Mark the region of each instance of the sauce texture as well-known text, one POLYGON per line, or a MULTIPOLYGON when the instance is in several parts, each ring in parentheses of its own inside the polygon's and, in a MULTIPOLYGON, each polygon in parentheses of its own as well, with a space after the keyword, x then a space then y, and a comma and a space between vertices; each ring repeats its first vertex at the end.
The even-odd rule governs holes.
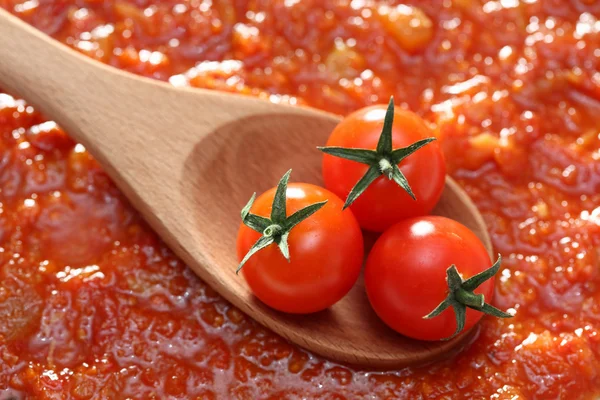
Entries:
POLYGON ((0 91, 0 399, 401 399, 591 399, 600 389, 600 2, 592 0, 431 0, 425 1, 319 0, 0 0, 1 5, 37 28, 89 56, 118 68, 180 85, 243 93, 279 102, 308 105, 343 114, 373 103, 384 103, 394 94, 397 104, 423 115, 441 141, 450 171, 481 210, 504 264, 497 280, 495 306, 517 311, 510 321, 484 317, 478 339, 456 358, 421 368, 378 372, 333 363, 291 345, 233 308, 182 264, 144 223, 89 154, 58 127, 21 100, 0 91))

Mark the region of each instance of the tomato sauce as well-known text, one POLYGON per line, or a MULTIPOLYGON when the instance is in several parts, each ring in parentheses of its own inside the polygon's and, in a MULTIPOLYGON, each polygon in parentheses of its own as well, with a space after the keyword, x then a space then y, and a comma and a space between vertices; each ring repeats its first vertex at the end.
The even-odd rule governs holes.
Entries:
POLYGON ((495 247, 505 260, 497 281, 495 305, 517 313, 510 321, 484 317, 478 339, 458 357, 425 367, 379 372, 333 363, 288 343, 233 308, 180 262, 144 223, 85 149, 19 98, 0 92, 0 399, 134 399, 175 398, 206 399, 590 399, 600 391, 600 131, 600 2, 592 0, 405 0, 402 5, 390 0, 0 0, 0 5, 55 38, 104 63, 179 86, 194 86, 247 94, 279 102, 304 104, 343 114, 369 104, 385 102, 394 94, 398 104, 416 111, 428 121, 443 146, 451 173, 467 191, 485 216, 495 247))

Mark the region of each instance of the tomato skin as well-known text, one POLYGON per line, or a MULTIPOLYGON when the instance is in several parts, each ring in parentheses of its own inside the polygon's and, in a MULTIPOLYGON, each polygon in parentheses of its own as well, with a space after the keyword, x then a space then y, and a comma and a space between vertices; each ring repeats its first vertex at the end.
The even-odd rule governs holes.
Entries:
MULTIPOLYGON (((379 317, 390 327, 403 335, 417 339, 433 341, 449 337, 456 331, 455 315, 451 306, 433 319, 422 319, 445 299, 448 293, 446 270, 454 263, 464 280, 489 268, 492 264, 485 247, 473 232, 458 222, 440 216, 428 216, 409 219, 398 223, 381 235, 373 247, 367 260, 365 270, 365 282, 368 298, 379 317)), ((485 282, 473 292, 484 295, 487 302, 491 301, 494 291, 494 279, 485 282)), ((465 332, 473 326, 484 316, 481 312, 468 308, 465 326, 465 332)))
MULTIPOLYGON (((342 211, 343 201, 328 190, 311 184, 289 183, 287 191, 287 216, 313 203, 328 200, 327 204, 310 217, 297 225, 292 229, 288 239, 291 262, 286 261, 277 246, 273 244, 259 251, 248 260, 241 271, 252 291, 260 300, 271 307, 283 312, 304 314, 324 310, 340 300, 352 287, 358 278, 363 261, 364 253, 362 232, 358 223, 350 210, 342 211)), ((242 224, 238 232, 237 245, 237 254, 240 261, 261 235, 257 232, 242 224)), ((256 198, 250 212, 262 216, 269 217, 275 192, 275 187, 256 198)))
MULTIPOLYGON (((394 182, 383 176, 379 177, 350 207, 362 227, 367 230, 381 232, 403 219, 429 214, 438 201, 444 188, 446 169, 442 151, 437 141, 433 141, 404 159, 399 165, 414 193, 417 200, 413 200, 405 191, 394 182)), ((328 140, 326 146, 353 148, 376 149, 382 130, 386 107, 382 105, 376 105, 359 110, 347 116, 333 131, 328 140)), ((345 199, 355 185, 367 171, 368 165, 325 154, 322 165, 325 187, 345 199)), ((412 112, 396 108, 394 112, 394 123, 392 129, 392 144, 394 149, 408 146, 417 141, 433 135, 421 118, 412 112)))

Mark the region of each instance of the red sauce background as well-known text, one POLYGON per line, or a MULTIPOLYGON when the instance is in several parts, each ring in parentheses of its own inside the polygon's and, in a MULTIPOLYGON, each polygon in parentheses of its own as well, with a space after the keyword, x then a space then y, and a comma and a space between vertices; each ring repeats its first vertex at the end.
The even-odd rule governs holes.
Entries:
POLYGON ((239 92, 295 104, 305 104, 344 114, 368 104, 384 102, 393 94, 397 102, 425 116, 441 141, 452 173, 481 209, 497 249, 506 260, 497 281, 496 306, 517 311, 511 320, 484 318, 479 339, 455 359, 418 369, 374 372, 332 363, 288 343, 244 316, 198 279, 157 239, 82 146, 22 101, 0 92, 0 399, 18 396, 35 399, 141 399, 164 398, 225 399, 587 399, 600 392, 600 135, 600 2, 591 0, 405 1, 419 8, 384 8, 395 1, 347 0, 207 0, 174 1, 122 0, 0 0, 0 4, 41 30, 99 60, 131 72, 184 85, 239 92))

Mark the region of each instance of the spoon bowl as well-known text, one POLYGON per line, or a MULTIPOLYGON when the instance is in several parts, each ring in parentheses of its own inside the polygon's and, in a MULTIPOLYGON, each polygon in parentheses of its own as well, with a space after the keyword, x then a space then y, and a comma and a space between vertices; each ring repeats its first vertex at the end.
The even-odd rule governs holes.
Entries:
MULTIPOLYGON (((197 275, 238 308, 256 320, 294 343, 324 356, 343 362, 373 367, 398 367, 426 363, 454 352, 472 336, 473 330, 447 342, 422 342, 403 337, 385 326, 370 307, 361 277, 349 294, 328 310, 310 315, 288 315, 269 308, 253 297, 242 277, 236 275, 235 239, 240 223, 239 212, 254 191, 261 192, 273 186, 288 168, 294 168, 293 180, 319 184, 322 154, 315 147, 325 143, 329 134, 340 119, 334 115, 306 108, 279 105, 253 98, 199 89, 175 88, 164 83, 128 74, 96 62, 54 41, 0 9, 0 86, 24 98, 58 123, 93 154, 118 186, 166 243, 197 275)), ((433 213, 457 220, 475 232, 491 254, 491 244, 482 218, 466 194, 448 176, 443 196, 433 213)))
MULTIPOLYGON (((320 121, 297 138, 284 135, 273 136, 262 128, 262 119, 267 118, 275 124, 292 129, 300 123, 306 124, 305 117, 275 116, 266 115, 244 119, 225 125, 198 143, 185 162, 186 177, 181 180, 181 195, 190 213, 189 222, 199 231, 201 243, 211 243, 203 250, 208 257, 209 264, 225 268, 229 287, 243 303, 239 307, 254 318, 293 342, 327 357, 347 363, 379 368, 419 365, 450 355, 466 344, 475 332, 471 332, 446 342, 423 342, 404 337, 387 327, 374 312, 367 298, 362 274, 352 290, 340 301, 325 311, 308 315, 295 315, 279 312, 265 305, 252 295, 243 278, 234 274, 238 261, 234 250, 237 231, 240 225, 239 211, 254 191, 260 193, 274 186, 287 169, 293 168, 293 181, 322 185, 321 172, 322 155, 315 147, 323 144, 338 121, 320 121), (210 232, 219 232, 222 241, 210 232), (257 153, 272 156, 257 157, 257 153), (256 310, 260 310, 260 316, 255 315, 256 310)), ((478 213, 471 213, 472 202, 451 178, 447 178, 442 198, 433 213, 455 219, 476 232, 490 250, 488 232, 481 230, 482 220, 478 213)), ((367 250, 379 235, 367 232, 365 238, 367 250)))

